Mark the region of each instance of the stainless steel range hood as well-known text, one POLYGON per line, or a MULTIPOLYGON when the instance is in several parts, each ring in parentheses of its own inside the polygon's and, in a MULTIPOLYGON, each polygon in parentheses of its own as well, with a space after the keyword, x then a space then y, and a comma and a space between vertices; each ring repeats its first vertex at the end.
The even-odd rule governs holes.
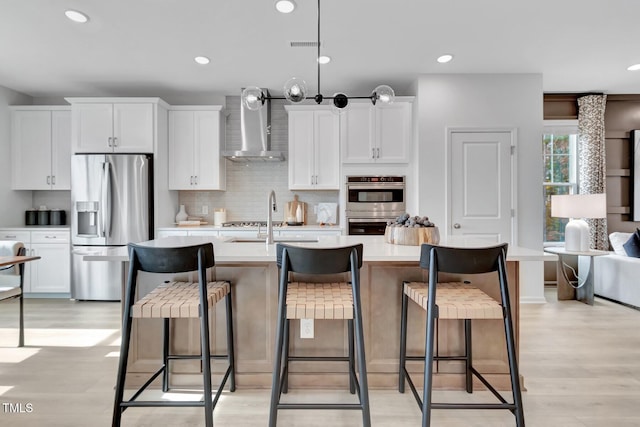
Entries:
POLYGON ((261 161, 284 161, 284 153, 280 151, 274 151, 270 150, 271 142, 271 100, 267 98, 262 108, 256 111, 250 110, 243 105, 241 101, 241 135, 242 145, 240 150, 236 151, 223 151, 223 156, 232 161, 238 162, 261 161))

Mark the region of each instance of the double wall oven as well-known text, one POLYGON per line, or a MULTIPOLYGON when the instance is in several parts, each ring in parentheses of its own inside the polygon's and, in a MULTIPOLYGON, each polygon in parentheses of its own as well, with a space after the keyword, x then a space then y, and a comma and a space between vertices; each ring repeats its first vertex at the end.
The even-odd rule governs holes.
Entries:
POLYGON ((346 189, 347 196, 346 205, 346 216, 349 235, 383 235, 386 227, 387 221, 405 213, 406 209, 405 176, 347 176, 346 189))

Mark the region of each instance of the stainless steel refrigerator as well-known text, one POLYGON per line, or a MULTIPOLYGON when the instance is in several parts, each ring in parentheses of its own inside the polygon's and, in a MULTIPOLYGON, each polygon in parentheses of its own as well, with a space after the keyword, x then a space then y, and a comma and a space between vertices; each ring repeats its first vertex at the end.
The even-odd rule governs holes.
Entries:
POLYGON ((71 216, 72 252, 71 261, 71 297, 78 300, 120 300, 122 295, 122 286, 124 274, 122 262, 88 261, 83 260, 84 255, 90 254, 109 247, 116 247, 151 239, 153 235, 153 209, 152 154, 80 154, 72 156, 71 181, 71 199, 72 203, 71 216))

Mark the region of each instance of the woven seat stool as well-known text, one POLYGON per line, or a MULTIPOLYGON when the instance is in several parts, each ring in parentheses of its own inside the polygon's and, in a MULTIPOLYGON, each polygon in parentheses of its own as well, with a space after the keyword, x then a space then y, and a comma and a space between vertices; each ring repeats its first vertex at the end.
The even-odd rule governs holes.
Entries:
POLYGON ((423 244, 421 248, 420 267, 429 271, 429 283, 417 282, 403 282, 400 341, 399 392, 404 393, 406 379, 422 412, 422 427, 431 426, 431 409, 503 409, 511 411, 515 417, 516 426, 524 427, 524 417, 510 305, 505 261, 507 244, 484 248, 457 248, 441 247, 423 244), (473 367, 471 319, 503 319, 513 403, 507 402, 482 374, 473 367), (466 392, 473 393, 473 376, 476 376, 499 401, 499 403, 432 403, 432 394, 434 362, 439 360, 455 360, 464 362, 466 392), (437 319, 461 319, 464 323, 464 354, 459 356, 443 356, 435 355, 435 326, 437 319), (425 354, 421 356, 406 356, 408 300, 413 301, 427 312, 425 354), (438 282, 438 272, 467 275, 497 272, 501 298, 500 303, 469 282, 438 282), (406 368, 406 360, 424 360, 424 386, 422 400, 406 368))
POLYGON ((370 414, 360 298, 360 288, 359 271, 362 265, 362 245, 337 248, 307 248, 278 244, 276 248, 277 264, 280 269, 278 313, 269 423, 269 427, 275 427, 277 422, 277 413, 279 409, 349 409, 362 411, 363 426, 370 427, 370 414), (289 363, 300 361, 339 361, 348 363, 350 393, 358 395, 359 403, 281 403, 282 393, 288 393, 288 383, 289 363), (340 319, 347 320, 349 356, 291 356, 289 350, 289 325, 291 319, 340 319), (311 275, 335 275, 341 273, 350 273, 350 282, 328 282, 312 283, 296 281, 290 281, 294 274, 311 275), (356 354, 358 363, 358 375, 356 375, 356 354))
POLYGON ((168 248, 151 247, 129 244, 130 267, 124 306, 121 350, 117 382, 112 426, 120 426, 122 414, 128 407, 187 406, 203 407, 205 412, 205 426, 213 427, 213 411, 228 379, 230 391, 235 391, 235 377, 231 285, 228 281, 206 282, 206 269, 215 266, 213 245, 209 243, 190 247, 168 248), (163 334, 162 365, 132 396, 129 400, 124 400, 124 390, 132 324, 134 318, 157 318, 163 320, 163 334), (163 392, 169 391, 169 361, 186 359, 200 360, 202 365, 203 385, 204 396, 202 401, 162 401, 136 400, 140 395, 161 373, 163 392), (199 355, 170 354, 170 318, 200 318, 201 350, 199 355), (211 354, 209 332, 209 309, 215 307, 217 303, 225 299, 227 322, 226 326, 227 340, 227 354, 219 355, 211 354), (157 273, 176 273, 197 272, 198 282, 166 281, 136 302, 136 280, 138 271, 157 273), (228 366, 213 398, 212 396, 211 372, 211 359, 228 359, 228 366))

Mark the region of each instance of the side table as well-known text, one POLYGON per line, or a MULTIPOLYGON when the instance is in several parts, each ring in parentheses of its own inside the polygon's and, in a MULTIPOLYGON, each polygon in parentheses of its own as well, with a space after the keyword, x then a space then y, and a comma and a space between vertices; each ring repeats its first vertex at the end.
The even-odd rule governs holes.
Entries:
POLYGON ((576 299, 582 302, 590 305, 594 305, 594 287, 593 283, 594 277, 594 258, 597 256, 602 256, 610 253, 607 251, 596 250, 580 251, 569 251, 559 245, 558 247, 548 247, 544 248, 544 252, 552 253, 558 255, 559 269, 567 282, 569 284, 576 290, 576 299), (566 271, 567 265, 565 261, 566 257, 576 257, 579 256, 585 256, 589 257, 589 270, 587 276, 583 279, 571 280, 569 279, 566 271))

